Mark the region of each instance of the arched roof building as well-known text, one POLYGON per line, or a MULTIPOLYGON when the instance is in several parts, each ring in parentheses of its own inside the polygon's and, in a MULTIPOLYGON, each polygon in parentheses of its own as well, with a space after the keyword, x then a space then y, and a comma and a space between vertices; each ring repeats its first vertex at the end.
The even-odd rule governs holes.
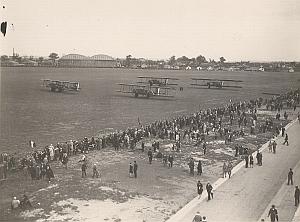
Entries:
POLYGON ((67 54, 69 55, 65 55, 60 58, 60 60, 88 60, 89 58, 83 55, 77 54, 67 54))
POLYGON ((90 67, 101 68, 116 67, 116 60, 112 57, 107 55, 101 54, 96 55, 89 57, 83 55, 77 54, 67 54, 69 55, 62 56, 59 60, 59 66, 62 67, 90 67))
POLYGON ((99 55, 95 55, 91 57, 90 58, 94 60, 111 61, 115 59, 110 56, 102 54, 97 54, 99 55))

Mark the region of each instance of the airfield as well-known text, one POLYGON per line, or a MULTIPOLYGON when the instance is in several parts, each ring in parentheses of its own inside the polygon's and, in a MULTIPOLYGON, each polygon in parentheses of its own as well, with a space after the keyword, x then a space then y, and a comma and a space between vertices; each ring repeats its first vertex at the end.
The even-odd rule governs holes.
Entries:
POLYGON ((138 116, 142 125, 158 120, 167 119, 177 116, 192 113, 200 109, 220 106, 228 103, 230 99, 234 102, 269 96, 261 94, 265 92, 272 93, 280 93, 292 88, 299 87, 299 73, 235 72, 210 72, 188 71, 144 70, 114 69, 92 69, 36 68, 1 68, 1 144, 5 144, 1 151, 7 151, 7 146, 11 152, 28 151, 28 140, 35 140, 38 147, 43 147, 52 143, 62 142, 71 139, 77 140, 82 138, 100 135, 105 133, 138 126, 138 116), (137 76, 144 76, 171 77, 181 79, 177 83, 184 88, 183 92, 178 90, 174 92, 174 98, 166 99, 153 98, 148 100, 144 98, 135 98, 129 94, 122 94, 115 91, 119 89, 118 82, 133 83, 138 81, 137 76), (190 89, 191 78, 202 78, 233 79, 242 80, 242 89, 190 89), (81 91, 77 93, 52 93, 41 87, 41 79, 66 80, 80 82, 81 91))
MULTIPOLYGON (((28 140, 34 140, 40 148, 51 143, 100 135, 129 127, 138 127, 138 117, 143 124, 192 113, 205 108, 222 106, 232 100, 233 102, 253 99, 259 97, 271 97, 262 93, 281 93, 293 88, 299 88, 299 73, 235 72, 209 72, 187 71, 107 69, 1 68, 1 152, 18 153, 18 155, 32 151, 28 146, 28 140), (176 90, 173 98, 167 99, 149 98, 136 98, 128 94, 124 95, 116 92, 119 82, 133 83, 137 81, 136 76, 150 76, 179 78, 178 87, 183 86, 183 91, 176 90), (190 87, 191 78, 237 79, 243 81, 241 89, 194 89, 190 87), (81 91, 77 93, 54 93, 42 88, 40 79, 48 79, 80 81, 81 91)), ((183 152, 175 157, 174 168, 163 167, 161 161, 156 159, 150 168, 145 153, 124 150, 117 152, 110 148, 88 154, 89 161, 98 163, 102 179, 91 179, 91 169, 88 169, 88 180, 81 179, 79 156, 71 157, 67 171, 57 162, 52 164, 56 177, 50 185, 45 181, 32 181, 25 172, 18 172, 10 175, 6 184, 0 184, 3 193, 0 205, 0 216, 9 220, 68 221, 162 221, 166 220, 196 195, 196 182, 199 178, 203 183, 216 181, 221 175, 222 160, 230 159, 236 164, 241 160, 233 158, 232 150, 225 146, 221 140, 216 142, 203 160, 205 173, 200 177, 192 177, 188 174, 187 161, 190 156, 202 158, 196 148, 187 143, 183 152), (25 189, 34 204, 34 210, 20 213, 11 214, 8 208, 12 195, 21 195, 25 189), (137 179, 128 178, 128 163, 137 160, 139 165, 139 175, 137 179)), ((270 139, 270 133, 246 138, 244 144, 253 150, 270 139)), ((274 114, 262 110, 259 114, 259 121, 263 121, 266 116, 274 114)), ((170 150, 170 141, 160 141, 164 150, 170 150)), ((146 141, 146 147, 150 147, 152 141, 146 141)))

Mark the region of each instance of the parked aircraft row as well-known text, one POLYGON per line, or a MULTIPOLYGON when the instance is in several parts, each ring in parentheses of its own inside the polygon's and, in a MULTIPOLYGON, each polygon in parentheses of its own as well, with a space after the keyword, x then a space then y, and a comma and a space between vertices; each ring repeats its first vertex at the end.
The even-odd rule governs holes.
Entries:
MULTIPOLYGON (((131 94, 135 97, 144 97, 148 98, 153 97, 174 97, 174 92, 178 83, 174 82, 180 80, 176 78, 164 77, 142 76, 138 76, 138 81, 135 83, 118 83, 120 89, 116 92, 131 94)), ((207 88, 209 89, 214 88, 218 89, 227 88, 241 88, 243 87, 237 84, 244 82, 240 80, 226 79, 198 78, 190 78, 194 82, 189 84, 195 88, 207 88)), ((63 81, 58 80, 42 79, 42 87, 49 88, 51 92, 61 92, 72 91, 79 92, 80 88, 79 82, 63 81)), ((179 90, 182 91, 184 87, 179 87, 179 90)))

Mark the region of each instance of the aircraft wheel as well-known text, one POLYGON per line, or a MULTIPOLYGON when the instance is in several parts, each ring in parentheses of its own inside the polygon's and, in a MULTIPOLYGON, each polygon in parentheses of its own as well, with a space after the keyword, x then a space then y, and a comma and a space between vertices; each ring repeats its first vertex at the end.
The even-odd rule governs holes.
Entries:
POLYGON ((55 92, 55 88, 53 87, 51 87, 51 92, 55 92))
POLYGON ((138 97, 138 93, 135 93, 135 95, 133 95, 137 98, 138 97))
POLYGON ((150 93, 147 93, 147 98, 151 97, 150 96, 150 93))

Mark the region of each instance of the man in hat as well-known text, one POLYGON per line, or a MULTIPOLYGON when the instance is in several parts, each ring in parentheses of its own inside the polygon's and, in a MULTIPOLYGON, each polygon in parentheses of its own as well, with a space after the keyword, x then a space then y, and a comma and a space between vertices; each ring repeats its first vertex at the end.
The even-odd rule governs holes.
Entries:
POLYGON ((200 199, 201 196, 203 191, 203 186, 201 182, 199 181, 201 180, 198 180, 197 185, 197 192, 199 196, 198 200, 199 199, 200 199))
POLYGON ((293 172, 291 168, 290 167, 290 171, 288 173, 288 184, 287 184, 288 186, 291 182, 291 185, 293 185, 293 172))
POLYGON ((213 191, 212 193, 213 188, 211 184, 209 183, 207 183, 206 188, 208 195, 208 200, 214 199, 213 198, 213 191))
POLYGON ((275 205, 272 205, 271 209, 269 210, 268 217, 270 217, 271 221, 271 222, 275 222, 275 218, 278 222, 278 212, 276 208, 275 209, 275 205))

